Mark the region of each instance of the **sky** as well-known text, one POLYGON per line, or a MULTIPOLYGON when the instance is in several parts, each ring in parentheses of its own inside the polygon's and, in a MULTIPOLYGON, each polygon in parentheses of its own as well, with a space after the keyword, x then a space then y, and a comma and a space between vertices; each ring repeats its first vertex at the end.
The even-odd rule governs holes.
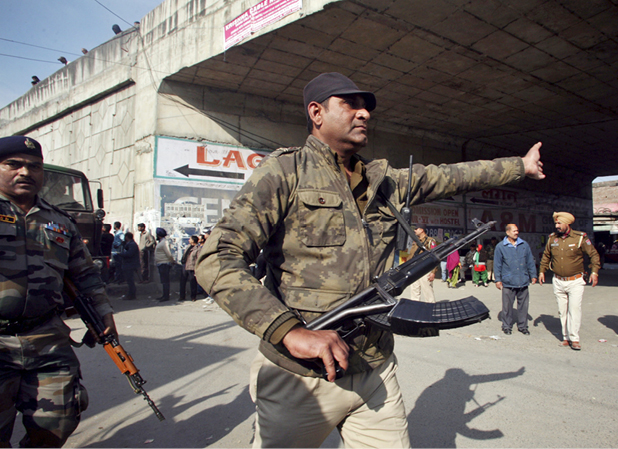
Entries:
POLYGON ((164 0, 0 0, 0 109, 25 94, 32 87, 31 83, 33 74, 42 80, 63 67, 58 58, 63 56, 70 61, 82 56, 81 48, 92 49, 115 36, 111 25, 118 24, 123 31, 131 26, 160 4, 164 0))

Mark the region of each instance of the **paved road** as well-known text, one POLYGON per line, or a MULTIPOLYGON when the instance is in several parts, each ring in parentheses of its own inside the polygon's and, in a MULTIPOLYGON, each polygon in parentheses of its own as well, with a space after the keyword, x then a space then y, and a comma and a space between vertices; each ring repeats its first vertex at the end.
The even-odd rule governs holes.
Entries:
MULTIPOLYGON (((490 308, 493 319, 467 327, 443 332, 439 338, 416 339, 396 337, 396 352, 400 364, 398 376, 408 412, 412 445, 418 447, 618 447, 618 304, 617 297, 618 270, 602 270, 600 286, 586 288, 581 336, 583 350, 579 352, 558 346, 560 327, 551 285, 531 286, 530 317, 530 337, 517 333, 506 337, 501 331, 497 317, 501 307, 500 294, 493 284, 486 288, 473 288, 471 284, 452 290, 439 281, 435 285, 437 299, 458 299, 474 294, 490 308)), ((248 394, 248 371, 258 342, 256 338, 239 327, 217 306, 201 301, 156 303, 155 285, 141 287, 136 301, 121 301, 119 287, 110 288, 122 344, 130 352, 147 383, 146 388, 167 419, 160 423, 140 396, 136 396, 102 348, 77 350, 83 369, 84 382, 90 394, 90 406, 77 430, 67 442, 66 447, 251 447, 254 406, 248 394)), ((83 326, 78 319, 68 319, 75 339, 81 338, 83 326)), ((341 442, 333 433, 323 447, 337 447, 341 442)), ((17 424, 13 442, 15 447, 22 433, 17 424)))

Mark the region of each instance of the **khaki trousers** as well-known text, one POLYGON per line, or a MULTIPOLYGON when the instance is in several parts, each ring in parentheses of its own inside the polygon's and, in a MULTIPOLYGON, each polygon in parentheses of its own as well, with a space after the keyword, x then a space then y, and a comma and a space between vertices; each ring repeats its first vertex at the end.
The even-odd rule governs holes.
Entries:
POLYGON ((410 447, 406 416, 402 397, 396 377, 397 363, 394 355, 378 368, 367 372, 346 376, 331 383, 321 378, 303 377, 280 368, 259 353, 251 365, 250 382, 250 394, 256 406, 256 416, 254 448, 267 447, 319 447, 332 431, 337 428, 346 447, 363 448, 373 447, 396 448, 410 447))
POLYGON ((554 275, 553 282, 553 289, 558 305, 559 313, 562 329, 563 339, 571 341, 580 342, 579 331, 581 323, 581 309, 584 290, 585 285, 585 281, 581 278, 571 281, 564 281, 557 279, 554 275))
POLYGON ((432 273, 428 273, 416 281, 405 289, 401 296, 404 298, 408 298, 415 301, 419 301, 432 303, 436 303, 435 295, 433 287, 433 281, 429 281, 429 275, 432 273))

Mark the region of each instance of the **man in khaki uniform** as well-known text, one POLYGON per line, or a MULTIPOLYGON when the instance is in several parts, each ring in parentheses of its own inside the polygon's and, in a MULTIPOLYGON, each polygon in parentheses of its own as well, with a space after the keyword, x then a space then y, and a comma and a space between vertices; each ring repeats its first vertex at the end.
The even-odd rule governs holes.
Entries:
POLYGON ((344 341, 335 330, 310 330, 303 326, 370 286, 373 278, 393 266, 397 221, 387 208, 385 197, 401 211, 410 187, 411 206, 470 191, 520 181, 527 177, 544 179, 539 151, 541 143, 534 145, 523 158, 515 157, 440 166, 415 164, 408 184, 408 169, 395 169, 385 160, 370 160, 356 154, 368 143, 368 121, 377 101, 373 93, 361 91, 350 79, 338 73, 325 73, 315 78, 304 88, 304 101, 310 135, 303 147, 279 149, 263 159, 226 210, 198 256, 197 281, 236 322, 261 338, 259 352, 251 367, 250 393, 256 405, 255 447, 319 447, 334 429, 338 430, 346 447, 410 447, 405 409, 396 376, 393 334, 371 325, 344 341), (268 269, 263 284, 252 275, 250 267, 262 250, 268 269), (336 363, 345 372, 337 379, 336 363))
MULTIPOLYGON (((412 300, 432 303, 436 303, 435 294, 433 288, 433 282, 439 267, 436 267, 434 270, 419 279, 405 289, 401 296, 412 300)), ((431 249, 437 246, 436 240, 426 234, 426 225, 420 224, 415 228, 415 233, 425 248, 431 249)), ((400 252, 400 264, 408 260, 425 251, 415 243, 405 252, 400 252)))
POLYGON ((556 232, 550 235, 540 264, 539 284, 543 284, 545 280, 544 273, 550 268, 554 273, 553 288, 558 304, 563 336, 561 346, 566 347, 570 346, 574 350, 581 350, 579 331, 581 323, 581 308, 585 282, 584 277, 584 253, 589 256, 591 269, 590 282, 594 288, 598 282, 598 272, 600 268, 600 259, 598 254, 585 232, 573 230, 570 226, 575 220, 574 216, 567 212, 556 212, 552 215, 555 222, 556 232))

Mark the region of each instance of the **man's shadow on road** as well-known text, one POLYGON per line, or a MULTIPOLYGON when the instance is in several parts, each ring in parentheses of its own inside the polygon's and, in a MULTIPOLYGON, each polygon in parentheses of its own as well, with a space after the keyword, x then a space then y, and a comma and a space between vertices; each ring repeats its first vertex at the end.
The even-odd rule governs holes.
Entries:
POLYGON ((612 315, 606 315, 601 317, 600 318, 599 316, 598 321, 609 329, 614 331, 615 334, 618 334, 618 316, 612 315))
POLYGON ((499 403, 505 397, 498 395, 495 400, 481 404, 475 400, 475 384, 499 381, 523 375, 524 371, 523 367, 519 371, 481 375, 469 375, 461 369, 450 369, 446 371, 444 378, 431 385, 422 392, 408 416, 409 430, 412 447, 425 448, 434 447, 455 448, 457 434, 476 440, 484 440, 501 438, 503 434, 499 429, 485 430, 470 428, 469 423, 487 409, 499 403), (466 404, 472 400, 477 406, 472 410, 465 413, 466 404))
POLYGON ((560 341, 563 339, 562 332, 562 326, 559 318, 551 315, 541 314, 534 320, 533 325, 534 327, 538 327, 539 324, 543 324, 546 329, 560 341))

